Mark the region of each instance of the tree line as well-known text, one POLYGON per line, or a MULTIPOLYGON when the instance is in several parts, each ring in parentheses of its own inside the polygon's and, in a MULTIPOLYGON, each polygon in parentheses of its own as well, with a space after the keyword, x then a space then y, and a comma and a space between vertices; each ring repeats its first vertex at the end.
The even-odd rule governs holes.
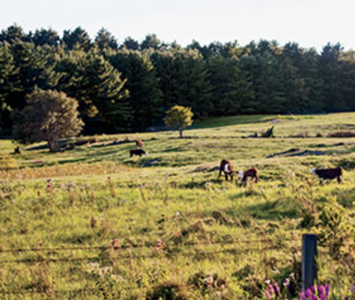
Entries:
POLYGON ((195 41, 183 48, 175 42, 167 44, 161 41, 153 34, 148 35, 141 43, 128 36, 120 45, 109 31, 101 29, 93 40, 82 27, 62 32, 62 36, 52 29, 42 29, 27 33, 19 26, 13 25, 0 32, 0 126, 4 132, 11 133, 16 116, 26 105, 26 96, 36 90, 55 90, 77 100, 80 118, 84 121, 84 134, 145 131, 162 125, 165 112, 175 105, 190 106, 197 119, 206 117, 245 114, 317 113, 355 110, 355 51, 345 51, 340 44, 326 44, 320 54, 313 48, 302 48, 296 43, 288 43, 282 46, 275 41, 262 40, 242 46, 235 42, 221 43, 215 42, 208 45, 202 45, 195 41))

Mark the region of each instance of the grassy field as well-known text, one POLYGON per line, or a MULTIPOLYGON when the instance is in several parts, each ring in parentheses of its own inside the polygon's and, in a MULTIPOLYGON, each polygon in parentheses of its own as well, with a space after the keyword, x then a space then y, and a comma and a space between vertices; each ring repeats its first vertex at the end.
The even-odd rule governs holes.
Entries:
POLYGON ((354 282, 355 160, 355 138, 327 138, 329 133, 355 130, 355 112, 329 115, 305 116, 245 116, 210 119, 196 122, 190 130, 185 130, 185 139, 177 139, 177 132, 168 132, 100 136, 95 144, 81 146, 69 151, 52 154, 42 144, 29 147, 18 156, 8 155, 15 147, 11 141, 0 140, 0 282, 0 299, 160 299, 263 299, 267 280, 280 284, 282 295, 277 299, 292 299, 297 297, 301 289, 300 269, 301 251, 301 237, 303 233, 317 233, 319 237, 319 283, 331 283, 333 299, 344 299, 354 282), (231 160, 236 171, 256 167, 259 171, 260 182, 242 187, 218 177, 218 172, 214 169, 224 157, 231 160), (344 180, 341 185, 334 181, 321 184, 310 173, 311 168, 341 166, 344 170, 344 180), (129 150, 135 148, 135 143, 111 144, 115 140, 143 140, 149 157, 129 158, 129 150), (274 138, 245 138, 257 132, 265 131, 275 125, 274 138), (282 284, 287 277, 292 282, 289 291, 282 284), (292 149, 289 154, 279 154, 292 149))

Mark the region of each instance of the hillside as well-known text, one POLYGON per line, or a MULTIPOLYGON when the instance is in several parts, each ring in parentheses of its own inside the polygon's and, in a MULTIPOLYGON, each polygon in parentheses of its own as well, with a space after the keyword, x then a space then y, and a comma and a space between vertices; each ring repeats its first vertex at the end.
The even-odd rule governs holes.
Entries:
POLYGON ((177 132, 169 131, 152 133, 97 136, 97 143, 79 146, 72 150, 54 154, 39 145, 31 145, 19 155, 7 156, 15 147, 9 140, 0 141, 0 152, 2 156, 0 175, 0 292, 10 299, 129 299, 158 299, 170 292, 179 296, 167 299, 262 299, 266 280, 274 280, 282 287, 285 299, 297 298, 300 290, 300 250, 302 233, 319 233, 321 267, 319 277, 321 283, 331 283, 338 295, 346 295, 353 281, 354 231, 355 138, 328 138, 329 133, 355 131, 355 112, 325 115, 289 115, 241 116, 209 119, 195 123, 191 129, 185 131, 185 139, 177 139, 177 132), (259 172, 259 183, 241 187, 217 178, 218 173, 215 169, 223 158, 230 159, 236 171, 256 167, 259 172), (310 169, 340 166, 344 169, 344 180, 340 185, 333 181, 320 184, 315 176, 310 175, 310 169), (129 150, 135 148, 134 139, 142 139, 150 156, 129 158, 129 150), (265 131, 273 125, 275 138, 248 138, 248 136, 265 131), (282 284, 287 277, 292 281, 292 288, 287 292, 282 284), (112 142, 125 140, 133 141, 116 145, 112 142), (12 163, 5 171, 5 161, 12 163))

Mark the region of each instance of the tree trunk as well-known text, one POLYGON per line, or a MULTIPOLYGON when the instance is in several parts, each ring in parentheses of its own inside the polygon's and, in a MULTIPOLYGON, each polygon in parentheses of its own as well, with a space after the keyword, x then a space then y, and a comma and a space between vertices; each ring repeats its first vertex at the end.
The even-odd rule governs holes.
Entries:
POLYGON ((182 138, 183 138, 183 130, 181 129, 179 129, 179 137, 182 138))
POLYGON ((46 141, 48 142, 48 147, 49 145, 50 152, 56 152, 58 151, 57 144, 55 141, 50 140, 46 141))

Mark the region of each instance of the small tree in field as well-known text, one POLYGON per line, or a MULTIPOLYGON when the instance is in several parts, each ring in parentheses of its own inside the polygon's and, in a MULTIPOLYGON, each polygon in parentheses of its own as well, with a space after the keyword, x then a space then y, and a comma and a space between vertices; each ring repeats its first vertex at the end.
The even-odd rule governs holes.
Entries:
POLYGON ((183 136, 183 131, 186 127, 190 126, 193 122, 192 118, 193 116, 193 112, 192 114, 191 108, 182 106, 174 105, 176 106, 172 107, 169 111, 168 110, 164 119, 166 126, 179 130, 179 135, 181 139, 183 136))
POLYGON ((69 97, 64 93, 50 90, 46 90, 46 91, 38 89, 27 96, 27 104, 21 112, 16 117, 14 129, 15 137, 24 143, 31 143, 43 141, 47 141, 50 151, 53 152, 58 151, 58 140, 61 138, 75 136, 80 133, 84 124, 82 120, 79 118, 78 105, 78 101, 69 97))

